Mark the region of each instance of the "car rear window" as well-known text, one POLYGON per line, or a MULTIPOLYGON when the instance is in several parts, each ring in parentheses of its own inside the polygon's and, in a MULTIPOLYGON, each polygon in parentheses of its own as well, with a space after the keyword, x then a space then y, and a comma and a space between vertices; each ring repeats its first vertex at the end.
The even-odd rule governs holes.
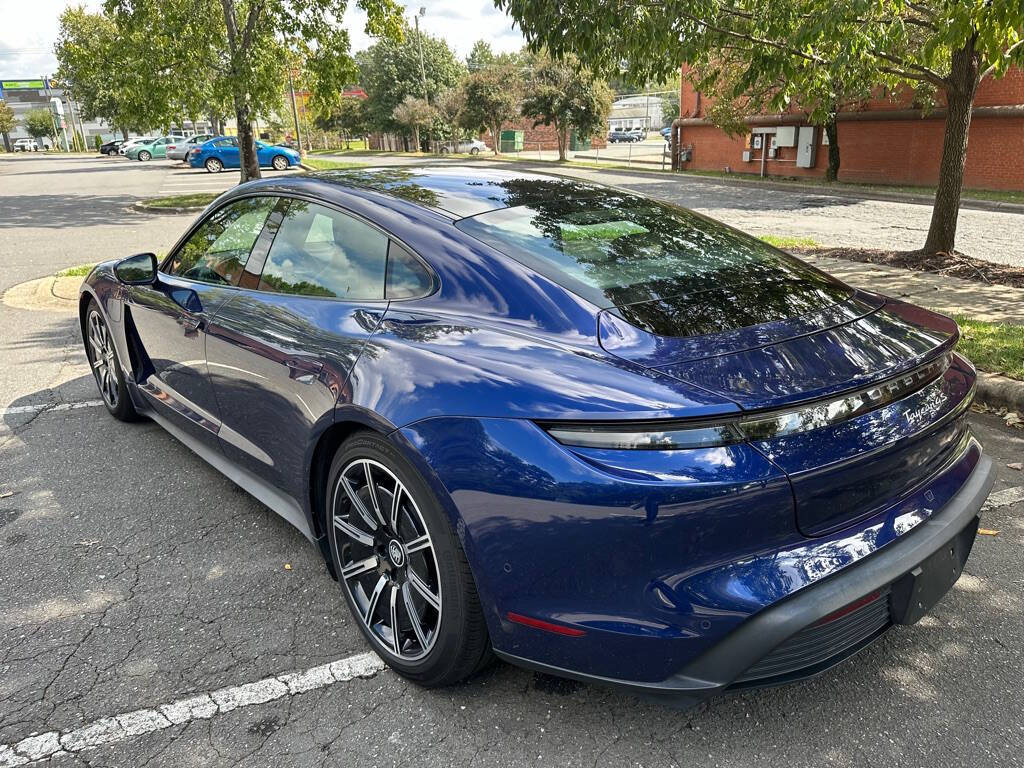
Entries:
POLYGON ((615 190, 594 189, 588 194, 567 197, 531 195, 526 204, 498 209, 458 221, 458 227, 598 305, 613 310, 633 324, 660 335, 691 336, 731 330, 818 311, 849 297, 851 290, 818 271, 752 237, 687 210, 615 190))

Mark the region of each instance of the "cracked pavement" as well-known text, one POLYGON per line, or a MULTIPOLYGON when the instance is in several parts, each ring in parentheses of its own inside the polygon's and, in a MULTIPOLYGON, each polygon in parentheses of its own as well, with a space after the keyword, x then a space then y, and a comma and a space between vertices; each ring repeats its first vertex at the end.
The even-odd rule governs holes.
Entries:
MULTIPOLYGON (((12 309, 0 303, 0 624, 0 746, 52 731, 68 732, 99 720, 352 657, 368 650, 317 552, 297 532, 150 422, 123 425, 97 407, 7 413, 10 407, 95 400, 73 315, 12 309)), ((931 615, 915 626, 897 628, 850 661, 810 682, 724 697, 684 713, 616 693, 497 664, 463 685, 438 691, 419 690, 386 669, 237 708, 49 759, 45 765, 123 768, 143 766, 472 766, 579 765, 709 766, 1024 765, 1024 690, 1020 687, 1024 642, 1024 501, 986 511, 982 524, 999 535, 979 537, 962 579, 931 615)), ((133 199, 160 183, 159 167, 86 159, 0 160, 0 289, 81 261, 170 246, 188 217, 124 215, 113 191, 127 186, 133 199), (45 203, 31 200, 60 184, 70 188, 69 210, 90 210, 90 215, 49 227, 45 203)), ((1024 485, 1024 473, 1006 467, 1024 455, 1024 432, 1007 430, 996 417, 976 413, 971 420, 998 468, 996 491, 1024 485)))

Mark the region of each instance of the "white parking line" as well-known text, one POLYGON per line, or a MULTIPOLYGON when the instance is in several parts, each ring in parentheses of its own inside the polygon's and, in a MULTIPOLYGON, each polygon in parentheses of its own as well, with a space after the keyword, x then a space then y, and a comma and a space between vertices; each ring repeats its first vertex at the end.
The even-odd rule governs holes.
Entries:
POLYGON ((1024 486, 1003 489, 991 494, 983 506, 983 510, 993 509, 1014 504, 1019 502, 1024 501, 1024 486))
POLYGON ((371 678, 385 668, 384 662, 375 654, 368 652, 296 672, 286 673, 235 686, 227 687, 177 700, 148 709, 142 709, 98 719, 69 731, 53 731, 32 735, 12 745, 0 744, 0 768, 26 765, 66 753, 76 753, 200 719, 210 719, 219 714, 326 687, 358 678, 371 678))
POLYGON ((44 404, 20 406, 9 407, 0 411, 0 418, 10 415, 29 413, 48 412, 55 412, 72 410, 100 406, 104 404, 102 400, 89 400, 68 403, 52 404, 44 404))

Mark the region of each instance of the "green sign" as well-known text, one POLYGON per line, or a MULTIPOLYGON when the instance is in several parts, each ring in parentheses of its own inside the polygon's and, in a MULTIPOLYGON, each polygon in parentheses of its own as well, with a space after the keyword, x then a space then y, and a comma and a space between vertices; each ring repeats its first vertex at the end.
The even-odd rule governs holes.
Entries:
POLYGON ((0 81, 0 88, 7 90, 29 89, 42 90, 46 87, 44 82, 41 78, 40 80, 16 80, 0 81))

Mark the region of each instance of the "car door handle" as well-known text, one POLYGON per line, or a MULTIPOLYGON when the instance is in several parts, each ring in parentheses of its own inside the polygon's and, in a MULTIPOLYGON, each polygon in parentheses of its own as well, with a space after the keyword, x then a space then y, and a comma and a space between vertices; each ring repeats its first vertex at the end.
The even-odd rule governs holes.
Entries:
POLYGON ((306 358, 287 358, 284 362, 289 369, 289 378, 305 384, 310 384, 323 369, 323 363, 319 361, 306 358))
POLYGON ((203 319, 199 317, 186 317, 182 319, 181 323, 186 335, 196 332, 201 329, 203 323, 203 319))

